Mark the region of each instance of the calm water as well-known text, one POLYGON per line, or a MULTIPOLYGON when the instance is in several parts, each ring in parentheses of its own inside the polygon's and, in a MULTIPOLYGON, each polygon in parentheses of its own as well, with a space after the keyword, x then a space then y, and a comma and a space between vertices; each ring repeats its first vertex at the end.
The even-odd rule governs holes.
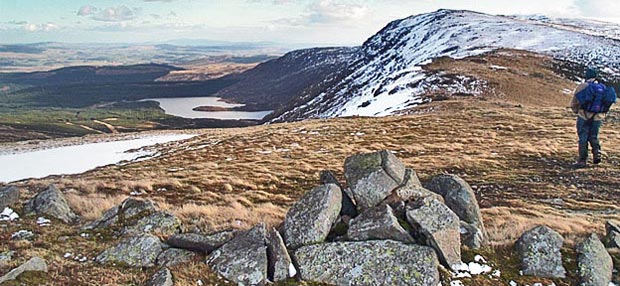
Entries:
POLYGON ((184 97, 182 98, 160 98, 144 99, 146 100, 159 102, 161 107, 165 112, 167 114, 185 118, 189 118, 194 119, 199 118, 222 119, 247 119, 260 120, 273 111, 258 111, 254 112, 236 111, 220 111, 210 112, 194 111, 194 107, 205 106, 222 107, 231 108, 245 106, 242 104, 229 104, 218 100, 221 98, 213 97, 184 97))
POLYGON ((130 150, 152 145, 191 138, 195 135, 183 134, 171 134, 147 137, 129 140, 95 143, 60 147, 28 152, 0 155, 0 182, 10 182, 30 178, 42 178, 50 175, 73 174, 81 173, 97 167, 116 163, 127 160, 134 160, 140 157, 152 155, 151 153, 144 151, 127 152, 130 150))

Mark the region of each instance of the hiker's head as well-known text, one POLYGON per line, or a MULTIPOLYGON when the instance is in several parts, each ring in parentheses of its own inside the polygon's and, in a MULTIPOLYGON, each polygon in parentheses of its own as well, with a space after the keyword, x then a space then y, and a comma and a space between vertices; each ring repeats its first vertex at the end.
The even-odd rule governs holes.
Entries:
POLYGON ((588 68, 586 71, 585 75, 585 79, 587 80, 592 79, 596 79, 598 76, 598 70, 594 68, 588 68))

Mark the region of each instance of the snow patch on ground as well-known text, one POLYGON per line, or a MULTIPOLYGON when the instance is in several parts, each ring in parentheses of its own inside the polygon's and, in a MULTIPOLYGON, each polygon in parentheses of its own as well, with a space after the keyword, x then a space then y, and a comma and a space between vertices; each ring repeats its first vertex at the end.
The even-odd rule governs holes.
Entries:
POLYGON ((5 209, 0 214, 0 221, 13 221, 18 219, 19 217, 19 216, 15 211, 8 207, 3 208, 5 209))

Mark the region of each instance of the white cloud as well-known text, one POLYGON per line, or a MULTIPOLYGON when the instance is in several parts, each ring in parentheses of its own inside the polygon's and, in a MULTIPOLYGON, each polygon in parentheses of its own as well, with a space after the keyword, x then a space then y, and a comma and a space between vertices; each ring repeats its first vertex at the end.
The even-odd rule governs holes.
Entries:
POLYGON ((80 8, 77 13, 78 16, 90 16, 91 19, 99 21, 110 22, 118 22, 127 21, 135 19, 142 9, 138 8, 130 8, 123 5, 115 7, 110 7, 103 9, 99 9, 96 7, 87 5, 80 8))
POLYGON ((358 2, 330 0, 321 0, 312 4, 308 8, 309 13, 307 16, 310 22, 315 23, 329 23, 346 21, 351 20, 359 20, 365 17, 368 13, 369 9, 367 5, 358 2))
POLYGON ((23 30, 30 32, 49 32, 54 31, 59 29, 59 25, 49 22, 44 24, 26 23, 22 26, 23 30))
POLYGON ((578 10, 583 17, 596 18, 598 17, 603 18, 620 18, 620 2, 616 0, 575 0, 575 5, 578 10))

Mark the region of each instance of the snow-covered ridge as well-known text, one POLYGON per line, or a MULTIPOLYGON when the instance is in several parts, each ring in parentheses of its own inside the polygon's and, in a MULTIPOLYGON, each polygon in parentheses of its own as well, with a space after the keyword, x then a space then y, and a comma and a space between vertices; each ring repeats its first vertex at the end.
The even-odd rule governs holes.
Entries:
POLYGON ((438 57, 446 56, 460 58, 476 55, 499 48, 520 49, 550 55, 559 59, 607 68, 610 72, 617 73, 620 69, 620 41, 607 37, 602 37, 589 33, 541 24, 540 19, 531 20, 511 17, 497 16, 468 11, 440 10, 435 12, 410 17, 392 22, 378 33, 366 41, 361 49, 362 60, 351 63, 352 71, 346 78, 328 88, 312 100, 280 116, 277 120, 291 120, 358 115, 365 116, 380 116, 392 114, 415 105, 423 101, 421 96, 428 90, 420 87, 420 83, 426 81, 427 76, 420 67, 438 57))

